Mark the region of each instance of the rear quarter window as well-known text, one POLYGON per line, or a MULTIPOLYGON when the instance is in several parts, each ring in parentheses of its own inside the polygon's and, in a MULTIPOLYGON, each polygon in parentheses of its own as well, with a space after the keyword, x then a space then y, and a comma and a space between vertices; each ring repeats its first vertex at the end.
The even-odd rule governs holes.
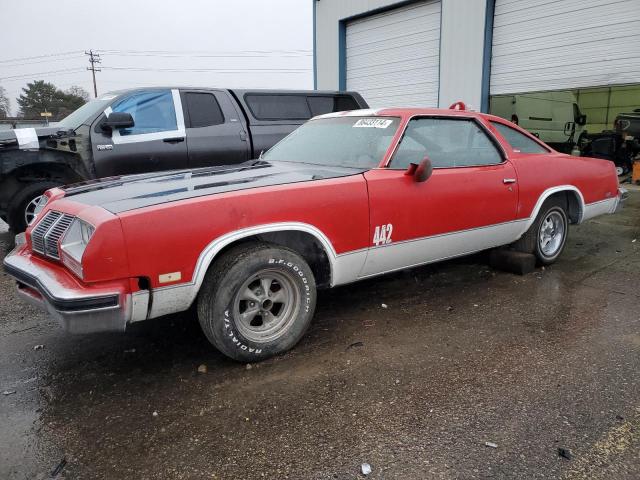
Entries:
POLYGON ((530 154, 540 154, 549 153, 549 150, 527 136, 508 126, 498 122, 491 122, 492 126, 500 133, 515 152, 530 154))

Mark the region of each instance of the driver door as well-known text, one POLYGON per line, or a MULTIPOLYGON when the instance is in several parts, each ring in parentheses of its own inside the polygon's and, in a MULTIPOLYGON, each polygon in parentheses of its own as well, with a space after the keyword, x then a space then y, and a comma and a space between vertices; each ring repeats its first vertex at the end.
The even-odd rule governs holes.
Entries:
POLYGON ((188 163, 185 127, 181 99, 177 89, 151 89, 137 91, 127 94, 107 108, 92 130, 91 137, 92 149, 97 177, 186 168, 188 163), (134 121, 134 126, 130 128, 117 129, 112 132, 101 128, 101 123, 111 111, 130 113, 134 121))
POLYGON ((516 172, 490 135, 475 119, 422 117, 411 120, 388 168, 377 169, 365 172, 370 200, 370 247, 361 277, 369 276, 466 254, 513 242, 520 231, 516 216, 518 194, 516 172), (431 159, 434 169, 430 178, 421 184, 405 172, 410 163, 419 163, 426 155, 431 159))

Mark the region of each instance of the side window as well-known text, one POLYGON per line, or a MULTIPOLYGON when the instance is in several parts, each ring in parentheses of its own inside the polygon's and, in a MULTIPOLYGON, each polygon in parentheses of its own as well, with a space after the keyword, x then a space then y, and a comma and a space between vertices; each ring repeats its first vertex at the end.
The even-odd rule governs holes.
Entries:
POLYGON ((206 93, 186 92, 184 96, 189 118, 189 128, 197 128, 223 124, 224 122, 224 116, 218 102, 213 94, 206 93))
POLYGON ((245 100, 254 117, 259 120, 305 120, 311 118, 311 114, 307 103, 306 96, 302 95, 294 95, 246 94, 245 100))
POLYGON ((447 168, 498 164, 503 161, 499 152, 488 136, 475 121, 466 119, 420 118, 411 120, 407 127, 396 152, 390 164, 391 168, 404 169, 411 163, 419 163, 425 156, 429 157, 434 168, 447 168))
POLYGON ((171 90, 159 90, 135 93, 123 99, 112 107, 112 111, 130 113, 134 121, 134 127, 126 129, 119 129, 120 136, 143 134, 177 130, 177 122, 175 109, 171 90))
POLYGON ((512 128, 498 122, 490 122, 504 138, 514 151, 523 153, 536 154, 542 154, 550 152, 538 143, 512 128))
POLYGON ((352 97, 344 95, 337 96, 308 96, 307 99, 311 111, 311 115, 314 116, 320 115, 328 113, 358 109, 359 107, 352 97))

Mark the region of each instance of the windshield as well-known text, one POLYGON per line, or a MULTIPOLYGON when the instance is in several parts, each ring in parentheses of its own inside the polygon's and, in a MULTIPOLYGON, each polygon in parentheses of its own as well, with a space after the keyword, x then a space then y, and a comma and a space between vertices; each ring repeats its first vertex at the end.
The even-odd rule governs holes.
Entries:
POLYGON ((56 123, 56 127, 63 129, 75 129, 85 122, 87 119, 92 117, 99 112, 103 111, 111 102, 116 97, 113 95, 105 95, 97 99, 92 100, 82 106, 60 121, 56 123))
POLYGON ((262 156, 263 160, 317 164, 328 166, 336 166, 362 168, 374 168, 379 165, 385 154, 399 125, 399 117, 364 117, 346 116, 342 117, 321 118, 307 122, 277 144, 262 156))

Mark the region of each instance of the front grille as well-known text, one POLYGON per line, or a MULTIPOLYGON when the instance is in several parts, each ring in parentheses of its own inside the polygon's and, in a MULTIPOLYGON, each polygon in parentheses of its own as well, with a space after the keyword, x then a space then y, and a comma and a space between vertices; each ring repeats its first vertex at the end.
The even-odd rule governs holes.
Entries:
POLYGON ((70 215, 55 211, 49 211, 45 216, 32 231, 31 236, 32 250, 43 255, 56 259, 60 259, 60 255, 58 243, 67 230, 74 219, 74 217, 70 215))

